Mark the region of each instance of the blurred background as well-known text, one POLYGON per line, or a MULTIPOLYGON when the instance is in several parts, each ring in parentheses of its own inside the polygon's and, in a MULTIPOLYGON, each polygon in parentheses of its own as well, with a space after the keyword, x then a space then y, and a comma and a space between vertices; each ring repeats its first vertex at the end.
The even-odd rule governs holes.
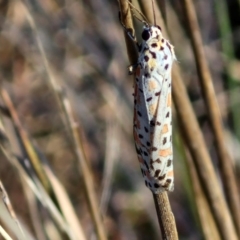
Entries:
MULTIPOLYGON (((92 174, 97 203, 100 207, 103 218, 103 223, 109 239, 159 239, 159 229, 152 194, 144 185, 135 151, 132 133, 133 105, 133 78, 127 74, 129 62, 122 28, 118 18, 118 1, 50 0, 12 1, 0 0, 0 72, 1 88, 8 93, 21 125, 44 165, 48 166, 65 189, 87 239, 95 239, 94 227, 85 195, 82 172, 77 163, 74 144, 69 132, 72 126, 64 121, 64 113, 55 94, 59 89, 70 105, 81 136, 81 142, 87 162, 92 174)), ((240 21, 240 0, 195 0, 194 3, 201 31, 206 56, 211 73, 225 129, 224 133, 226 145, 232 157, 239 187, 240 133, 240 21)), ((23 183, 21 172, 14 164, 17 160, 32 180, 34 174, 26 166, 31 165, 27 159, 25 148, 21 142, 23 137, 16 129, 16 121, 6 108, 6 97, 1 102, 1 148, 11 152, 12 157, 8 157, 1 150, 0 177, 20 223, 33 239, 70 239, 56 225, 45 207, 33 196, 31 201, 27 195, 29 186, 23 183), (41 238, 36 228, 36 217, 46 231, 41 238), (48 221, 53 222, 54 229, 60 232, 58 236, 47 230, 48 221), (31 210, 31 203, 36 206, 35 216, 31 210)), ((199 82, 181 0, 166 1, 167 24, 178 60, 175 64, 180 66, 188 92, 216 170, 218 164, 212 132, 210 128, 199 82)), ((178 128, 178 122, 175 116, 173 121, 175 189, 169 196, 180 239, 199 240, 204 238, 200 225, 186 161, 186 156, 178 128)), ((5 221, 5 215, 0 213, 0 223, 11 234, 12 230, 5 221)), ((141 32, 142 24, 136 21, 137 36, 141 32)), ((55 197, 49 194, 53 202, 59 207, 55 197)), ((138 3, 132 3, 139 8, 138 3)))

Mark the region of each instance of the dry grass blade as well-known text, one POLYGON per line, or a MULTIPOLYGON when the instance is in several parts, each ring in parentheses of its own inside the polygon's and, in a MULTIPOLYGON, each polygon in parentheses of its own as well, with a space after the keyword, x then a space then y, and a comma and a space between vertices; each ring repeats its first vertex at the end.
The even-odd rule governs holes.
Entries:
MULTIPOLYGON (((209 115, 200 83, 189 33, 186 35, 187 17, 181 1, 151 0, 83 1, 69 0, 65 1, 47 0, 18 0, 14 1, 0 0, 0 90, 5 89, 12 103, 12 108, 0 97, 0 177, 26 237, 22 237, 20 230, 1 198, 0 223, 0 239, 5 239, 2 235, 6 232, 11 239, 38 240, 56 239, 60 240, 99 239, 100 231, 104 232, 104 239, 155 240, 165 238, 177 238, 177 233, 179 239, 236 240, 236 234, 232 232, 234 224, 229 202, 223 189, 217 153, 216 138, 210 124, 209 115), (172 104, 173 126, 172 141, 173 145, 174 191, 153 196, 144 183, 134 147, 133 132, 133 119, 139 113, 132 111, 138 101, 138 88, 133 89, 137 79, 128 75, 128 65, 132 64, 133 73, 138 59, 138 53, 140 49, 148 54, 147 48, 137 44, 136 39, 141 43, 144 20, 152 28, 156 24, 161 27, 163 36, 173 45, 178 60, 174 62, 171 87, 173 99, 172 104), (31 160, 37 161, 43 174, 36 173, 31 160), (127 27, 125 33, 117 16, 121 5, 121 19, 127 27), (46 180, 50 186, 49 190, 41 180, 46 180), (133 34, 133 42, 129 36, 133 34), (185 152, 189 151, 189 159, 185 152), (164 16, 167 12, 167 22, 164 16), (129 1, 133 6, 128 7, 129 1)), ((240 120, 239 109, 240 57, 238 36, 240 8, 237 0, 192 1, 196 11, 205 53, 223 120, 224 142, 233 161, 236 179, 240 182, 240 150, 239 146, 240 120)), ((166 51, 165 47, 158 57, 166 51)))
POLYGON ((224 238, 222 239, 231 239, 236 240, 237 238, 233 223, 230 214, 229 210, 226 203, 222 192, 208 152, 205 144, 204 139, 198 124, 191 105, 187 96, 186 89, 180 76, 180 69, 176 66, 173 72, 173 98, 177 113, 180 124, 182 127, 182 132, 184 133, 188 147, 194 161, 196 168, 201 180, 201 184, 203 185, 206 192, 208 201, 213 212, 214 217, 218 227, 218 230, 224 238), (226 219, 223 223, 222 219, 226 219))
POLYGON ((15 220, 13 219, 6 208, 6 207, 2 201, 0 201, 0 218, 1 220, 7 227, 12 233, 13 234, 20 240, 29 240, 28 236, 23 236, 22 232, 16 224, 15 220))
MULTIPOLYGON (((174 240, 178 239, 178 235, 177 233, 175 220, 169 203, 168 196, 166 192, 158 194, 153 194, 158 219, 161 232, 164 239, 174 240)), ((124 0, 120 1, 119 0, 121 12, 121 17, 123 25, 128 29, 133 29, 133 28, 130 9, 128 5, 128 1, 122 1, 124 0)), ((132 56, 132 53, 128 51, 129 61, 133 64, 137 62, 137 57, 138 55, 135 49, 135 52, 132 56)), ((125 32, 125 38, 127 47, 128 50, 129 42, 130 41, 132 42, 125 32), (128 38, 127 40, 126 38, 127 36, 128 38)))
POLYGON ((108 105, 109 111, 110 111, 115 115, 115 119, 121 127, 126 134, 130 135, 131 133, 131 124, 132 122, 130 118, 129 120, 129 116, 131 115, 130 109, 121 101, 119 94, 115 88, 108 84, 102 84, 100 87, 102 94, 103 98, 104 98, 108 105), (115 110, 116 106, 117 103, 119 111, 116 112, 115 110))
MULTIPOLYGON (((0 15, 2 19, 4 17, 2 16, 6 16, 8 8, 9 2, 8 0, 1 0, 0 3, 0 15)), ((0 30, 2 29, 2 25, 5 23, 3 22, 5 21, 1 20, 0 26, 0 30)))
POLYGON ((9 96, 6 90, 2 88, 1 91, 1 95, 4 102, 10 113, 13 122, 17 132, 19 135, 21 144, 23 145, 24 151, 26 151, 26 153, 32 164, 40 180, 47 191, 49 192, 51 191, 51 187, 44 171, 37 155, 26 132, 23 128, 20 121, 17 113, 9 96))
POLYGON ((199 178, 197 172, 190 155, 187 149, 185 147, 186 157, 187 163, 190 174, 193 190, 193 195, 195 196, 197 209, 201 209, 201 211, 198 211, 198 213, 204 237, 207 240, 213 240, 211 239, 217 240, 221 240, 215 221, 212 214, 204 192, 200 183, 199 178))
MULTIPOLYGON (((133 26, 132 17, 128 1, 124 0, 119 0, 119 5, 121 17, 121 20, 124 26, 126 26, 127 30, 128 30, 134 34, 134 30, 133 26)), ((137 62, 138 56, 138 55, 135 44, 130 38, 126 32, 124 32, 125 40, 127 48, 128 57, 129 57, 130 64, 133 64, 137 62)))
POLYGON ((200 80, 206 103, 211 124, 216 141, 217 152, 219 157, 220 169, 222 175, 223 185, 233 218, 234 222, 239 234, 240 234, 240 198, 236 181, 233 167, 232 160, 226 146, 222 123, 221 115, 220 112, 215 93, 211 76, 204 53, 203 45, 202 41, 199 27, 196 14, 192 0, 184 0, 185 11, 188 21, 187 21, 190 32, 191 39, 200 80))
POLYGON ((43 224, 40 218, 39 217, 39 209, 37 203, 37 199, 32 191, 25 182, 22 177, 21 180, 26 199, 27 200, 31 218, 33 226, 35 231, 36 237, 39 240, 47 240, 46 235, 45 237, 45 232, 42 231, 43 227, 43 224))
POLYGON ((17 218, 14 210, 7 193, 1 181, 0 182, 0 192, 2 199, 12 218, 16 223, 22 235, 22 237, 25 237, 25 235, 19 222, 17 218))
POLYGON ((71 229, 68 224, 62 216, 58 209, 56 207, 51 198, 49 197, 41 183, 40 183, 38 179, 34 179, 34 181, 29 177, 23 168, 20 164, 17 159, 13 159, 13 154, 12 154, 1 145, 0 144, 0 148, 2 153, 17 170, 20 176, 27 185, 38 199, 41 204, 48 209, 51 216, 60 229, 68 235, 69 239, 73 240, 77 240, 73 236, 71 229))
POLYGON ((93 181, 93 177, 89 168, 87 164, 86 156, 84 152, 82 140, 80 134, 81 129, 79 128, 79 124, 76 122, 73 110, 71 107, 69 100, 62 94, 62 105, 67 118, 68 126, 70 126, 71 134, 73 141, 76 156, 78 160, 79 167, 79 171, 81 172, 83 176, 83 180, 87 198, 90 210, 95 226, 98 237, 101 240, 107 239, 105 231, 102 220, 101 219, 100 212, 98 207, 97 198, 94 187, 93 181))
POLYGON ((103 225, 98 207, 97 201, 97 197, 95 196, 95 192, 91 172, 87 164, 85 156, 83 152, 82 144, 81 142, 81 138, 79 134, 79 130, 78 123, 75 121, 71 107, 71 106, 68 100, 63 94, 61 87, 57 83, 51 72, 49 64, 44 50, 41 42, 38 36, 36 25, 30 12, 26 7, 29 22, 35 34, 37 41, 38 47, 40 51, 48 77, 48 79, 58 102, 60 107, 62 107, 67 125, 70 127, 70 131, 79 165, 79 170, 83 175, 83 179, 85 187, 87 199, 89 204, 90 212, 92 216, 95 225, 98 238, 102 240, 106 239, 106 234, 103 225))
MULTIPOLYGON (((218 231, 220 231, 225 238, 223 239, 236 239, 236 234, 229 211, 222 192, 208 152, 205 144, 203 136, 199 127, 198 123, 187 94, 186 89, 182 80, 179 67, 175 66, 173 70, 173 87, 172 89, 174 102, 178 116, 179 121, 185 135, 189 150, 196 165, 196 168, 201 180, 201 184, 203 184, 204 188, 207 192, 207 197, 211 208, 213 212, 214 217, 218 227, 218 231), (221 220, 225 218, 224 222, 221 220)), ((166 34, 165 29, 161 16, 158 10, 158 20, 161 24, 162 29, 166 34)), ((144 11, 148 18, 149 12, 149 7, 146 6, 146 11, 144 11)), ((141 2, 146 5, 145 1, 141 2)))
MULTIPOLYGON (((77 219, 77 216, 75 215, 70 202, 63 188, 58 181, 54 175, 50 171, 46 165, 42 164, 40 163, 42 163, 34 149, 32 144, 25 131, 21 126, 20 122, 18 118, 15 110, 8 96, 6 91, 2 90, 2 95, 9 110, 13 119, 18 132, 27 152, 27 154, 30 150, 31 155, 29 154, 31 160, 33 156, 36 161, 40 168, 46 176, 45 179, 50 182, 51 186, 51 188, 53 187, 56 198, 63 212, 66 219, 69 223, 70 228, 73 232, 73 236, 78 236, 79 239, 85 239, 80 224, 77 219), (26 146, 28 146, 27 150, 26 146)), ((36 162, 33 161, 33 165, 36 162)))
MULTIPOLYGON (((44 229, 46 233, 47 239, 53 239, 64 240, 64 236, 62 236, 62 235, 59 231, 56 226, 51 220, 46 218, 47 219, 44 219, 43 223, 44 229)), ((75 239, 79 239, 77 238, 75 237, 75 239)))
POLYGON ((63 187, 58 180, 54 175, 50 169, 46 166, 45 169, 45 171, 52 186, 57 200, 60 206, 61 211, 62 211, 65 218, 72 230, 73 230, 74 234, 78 240, 85 240, 86 238, 84 235, 83 231, 75 213, 68 197, 63 187))
POLYGON ((2 226, 0 224, 0 233, 5 240, 13 240, 8 234, 2 226))
POLYGON ((107 128, 106 149, 106 154, 104 164, 105 162, 104 169, 104 175, 103 173, 104 178, 102 182, 102 193, 100 203, 100 209, 104 217, 105 213, 106 214, 108 202, 109 202, 111 190, 111 185, 113 177, 113 174, 115 167, 116 162, 119 157, 120 152, 119 149, 119 141, 113 136, 117 136, 118 125, 113 122, 107 123, 108 127, 107 128))
POLYGON ((156 1, 159 6, 163 19, 166 24, 167 22, 167 16, 166 5, 166 1, 164 0, 158 0, 156 1))

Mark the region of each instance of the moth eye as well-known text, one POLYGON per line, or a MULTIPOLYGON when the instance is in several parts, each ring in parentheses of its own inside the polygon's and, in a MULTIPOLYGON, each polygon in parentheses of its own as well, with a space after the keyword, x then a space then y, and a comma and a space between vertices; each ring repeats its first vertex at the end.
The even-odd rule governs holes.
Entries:
POLYGON ((142 39, 146 41, 149 39, 150 35, 149 30, 144 30, 142 33, 142 39))

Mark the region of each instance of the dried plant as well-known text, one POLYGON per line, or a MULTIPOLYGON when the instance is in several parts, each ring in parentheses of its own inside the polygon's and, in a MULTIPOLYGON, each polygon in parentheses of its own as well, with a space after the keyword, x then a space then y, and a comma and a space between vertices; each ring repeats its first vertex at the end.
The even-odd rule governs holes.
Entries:
MULTIPOLYGON (((238 37, 240 1, 155 1, 157 23, 175 48, 177 59, 173 70, 172 91, 174 103, 173 131, 175 190, 171 194, 154 195, 144 186, 135 151, 132 133, 133 117, 132 78, 128 76, 128 65, 137 61, 137 52, 134 44, 124 33, 118 18, 119 9, 126 26, 135 30, 137 38, 142 30, 142 22, 133 20, 126 1, 75 1, 71 0, 63 1, 16 0, 12 1, 0 1, 0 77, 1 81, 0 124, 1 150, 0 173, 1 179, 0 234, 3 239, 121 239, 157 239, 166 238, 173 232, 179 234, 168 239, 240 239, 239 188, 239 122, 239 44, 238 37), (157 222, 157 216, 160 224, 160 231, 157 222)), ((131 3, 144 14, 149 22, 153 23, 151 1, 136 0, 131 3)))

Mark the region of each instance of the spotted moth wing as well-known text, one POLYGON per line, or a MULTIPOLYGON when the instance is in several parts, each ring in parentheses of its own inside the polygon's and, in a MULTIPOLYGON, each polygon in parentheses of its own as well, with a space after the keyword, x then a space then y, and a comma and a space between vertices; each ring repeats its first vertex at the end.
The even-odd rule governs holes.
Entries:
POLYGON ((160 35, 155 38, 150 38, 147 42, 143 42, 136 74, 135 99, 134 126, 134 135, 136 147, 141 168, 146 184, 152 191, 156 193, 165 190, 173 190, 173 169, 172 165, 171 120, 171 69, 173 60, 175 57, 172 46, 164 39, 157 28, 152 26, 150 30, 152 31, 156 30, 160 35))

